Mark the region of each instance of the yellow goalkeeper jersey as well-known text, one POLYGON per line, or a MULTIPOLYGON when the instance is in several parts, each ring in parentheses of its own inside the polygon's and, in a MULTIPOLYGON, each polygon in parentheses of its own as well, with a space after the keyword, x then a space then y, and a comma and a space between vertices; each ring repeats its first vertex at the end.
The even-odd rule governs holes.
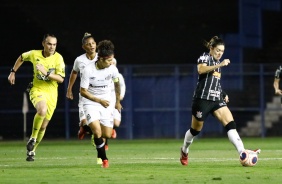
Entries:
POLYGON ((50 80, 44 76, 41 72, 36 69, 36 64, 42 64, 48 72, 55 74, 57 74, 63 77, 65 77, 65 64, 62 56, 57 52, 53 55, 49 57, 45 58, 42 53, 44 51, 40 50, 32 50, 22 54, 22 60, 25 61, 30 61, 33 65, 33 87, 38 88, 47 92, 53 92, 54 90, 57 91, 58 84, 57 81, 51 80, 50 80))

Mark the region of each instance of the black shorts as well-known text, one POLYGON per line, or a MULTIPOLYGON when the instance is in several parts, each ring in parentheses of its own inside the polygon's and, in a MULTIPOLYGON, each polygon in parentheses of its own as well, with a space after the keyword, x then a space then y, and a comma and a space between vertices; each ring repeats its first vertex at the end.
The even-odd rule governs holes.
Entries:
POLYGON ((218 109, 222 107, 227 106, 227 105, 224 100, 218 101, 214 101, 199 99, 193 99, 192 106, 192 114, 197 120, 202 121, 204 121, 208 116, 210 112, 211 114, 218 109))

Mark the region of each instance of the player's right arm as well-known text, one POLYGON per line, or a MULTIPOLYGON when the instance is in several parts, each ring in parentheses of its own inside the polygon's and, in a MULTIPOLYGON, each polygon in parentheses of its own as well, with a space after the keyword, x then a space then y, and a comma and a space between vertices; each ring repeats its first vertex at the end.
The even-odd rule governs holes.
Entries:
POLYGON ((14 85, 15 83, 15 74, 16 72, 20 67, 23 63, 22 56, 19 56, 14 65, 13 68, 12 68, 10 73, 8 77, 8 80, 11 85, 14 85))
POLYGON ((80 93, 82 97, 83 95, 83 97, 88 99, 94 102, 100 103, 103 107, 107 108, 109 105, 110 104, 109 101, 99 98, 93 95, 89 92, 88 91, 86 88, 80 87, 80 93))
POLYGON ((228 59, 224 59, 222 62, 216 65, 211 66, 207 66, 207 64, 205 63, 201 63, 197 65, 198 73, 201 74, 208 73, 218 68, 229 65, 230 64, 230 60, 228 59))
POLYGON ((70 75, 69 82, 68 84, 66 97, 69 99, 73 100, 73 97, 72 88, 76 80, 78 72, 77 72, 74 70, 73 69, 70 75))

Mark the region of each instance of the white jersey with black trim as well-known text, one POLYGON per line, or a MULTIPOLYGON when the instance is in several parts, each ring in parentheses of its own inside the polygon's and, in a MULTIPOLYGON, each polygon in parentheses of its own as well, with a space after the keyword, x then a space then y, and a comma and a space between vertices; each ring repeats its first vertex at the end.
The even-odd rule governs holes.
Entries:
POLYGON ((81 55, 76 58, 74 62, 73 69, 74 71, 79 72, 85 68, 85 66, 89 64, 90 63, 94 63, 96 60, 97 62, 98 54, 96 54, 93 60, 88 59, 86 55, 86 53, 85 53, 81 55))
MULTIPOLYGON (((95 65, 95 63, 90 63, 90 64, 86 66, 84 70, 82 71, 80 87, 83 88, 88 89, 88 92, 95 96, 95 97, 110 101, 108 102, 111 102, 112 95, 111 90, 112 92, 112 86, 111 86, 113 82, 112 80, 116 79, 118 76, 119 72, 116 66, 112 65, 111 64, 108 68, 102 69, 97 69, 95 65)), ((83 104, 86 105, 102 105, 100 104, 85 98, 83 98, 83 104)))

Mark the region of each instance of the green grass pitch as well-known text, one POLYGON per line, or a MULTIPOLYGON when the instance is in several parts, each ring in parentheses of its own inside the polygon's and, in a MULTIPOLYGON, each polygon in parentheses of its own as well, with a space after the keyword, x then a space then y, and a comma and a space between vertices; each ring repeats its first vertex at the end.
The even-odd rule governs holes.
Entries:
POLYGON ((257 165, 253 167, 244 167, 240 165, 237 152, 227 138, 201 138, 195 139, 190 149, 188 166, 182 166, 179 161, 179 151, 182 144, 182 140, 171 139, 127 140, 110 140, 107 154, 109 159, 110 167, 105 170, 96 164, 96 151, 90 142, 90 137, 87 137, 83 140, 43 140, 37 150, 34 162, 25 162, 26 154, 25 146, 26 142, 20 141, 0 141, 0 184, 97 184, 101 183, 105 184, 109 183, 114 184, 120 183, 161 184, 175 184, 179 183, 202 184, 222 184, 257 183, 262 184, 266 183, 277 184, 282 184, 282 149, 281 142, 282 138, 243 138, 245 148, 250 149, 260 148, 262 150, 257 165))

